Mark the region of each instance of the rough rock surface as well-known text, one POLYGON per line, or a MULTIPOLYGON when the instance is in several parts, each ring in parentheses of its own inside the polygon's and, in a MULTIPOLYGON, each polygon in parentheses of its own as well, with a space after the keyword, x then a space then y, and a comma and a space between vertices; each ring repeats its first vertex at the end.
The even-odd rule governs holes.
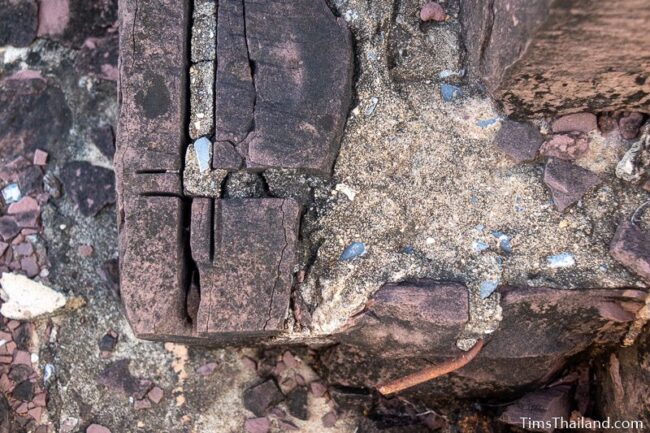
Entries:
POLYGON ((647 112, 650 99, 649 58, 642 48, 650 43, 650 35, 642 29, 650 19, 650 5, 643 0, 618 0, 610 2, 603 8, 595 1, 572 0, 563 2, 519 0, 505 3, 488 0, 462 0, 462 16, 470 66, 508 113, 527 114, 547 112, 565 112, 627 109, 647 112))
POLYGON ((20 47, 29 45, 35 39, 38 23, 38 5, 36 0, 23 0, 19 1, 13 0, 3 0, 0 4, 0 46, 9 45, 20 47))
POLYGON ((291 271, 296 261, 295 256, 300 207, 292 200, 270 199, 235 199, 225 200, 195 199, 192 205, 191 247, 193 260, 197 263, 201 294, 201 300, 197 318, 197 332, 204 336, 244 337, 262 334, 272 334, 282 331, 288 309, 292 282, 291 271))
POLYGON ((544 173, 544 183, 550 188, 554 202, 558 210, 562 212, 570 206, 577 202, 590 190, 601 182, 597 175, 583 168, 566 161, 559 159, 552 159, 546 165, 544 173))
POLYGON ((610 252, 614 258, 626 267, 636 273, 643 279, 650 284, 650 234, 644 231, 637 225, 627 221, 620 224, 610 247, 610 252))
POLYGON ((543 137, 540 133, 537 127, 529 123, 522 123, 509 120, 505 120, 502 124, 494 139, 494 145, 500 150, 511 157, 514 161, 518 163, 535 160, 538 152, 543 142, 543 137))
POLYGON ((345 23, 335 18, 323 0, 301 0, 276 4, 241 0, 223 2, 218 8, 217 25, 217 62, 215 96, 216 141, 228 141, 237 147, 245 159, 246 166, 254 170, 270 167, 281 168, 302 168, 325 174, 329 173, 338 149, 350 104, 353 66, 351 37, 345 23))
POLYGON ((34 151, 37 147, 46 150, 54 148, 58 145, 63 144, 67 137, 71 124, 71 114, 60 87, 44 78, 39 71, 21 71, 0 80, 0 98, 3 102, 4 109, 0 113, 0 128, 3 132, 0 138, 0 150, 5 157, 21 154, 26 151, 34 151))
MULTIPOLYGON (((629 217, 647 198, 647 192, 614 178, 615 164, 630 146, 615 134, 607 138, 590 132, 590 150, 576 162, 601 176, 604 185, 561 215, 551 206, 542 182, 542 164, 515 165, 489 144, 503 119, 473 80, 462 75, 458 7, 454 0, 445 1, 447 21, 421 23, 418 14, 423 1, 394 1, 337 0, 328 3, 352 30, 355 47, 355 98, 331 181, 304 174, 273 169, 260 174, 269 198, 295 198, 306 207, 285 335, 278 336, 273 343, 335 344, 328 337, 364 307, 370 297, 386 283, 425 278, 464 283, 468 289, 471 326, 479 333, 493 328, 499 290, 483 301, 477 293, 485 275, 498 275, 502 284, 577 289, 591 287, 647 287, 643 281, 609 256, 608 248, 619 222, 629 217), (349 261, 338 261, 343 251, 354 242, 364 243, 366 254, 349 261), (550 268, 547 258, 565 252, 574 258, 570 268, 550 268), (451 83, 460 91, 450 103, 440 97, 440 84, 451 83)), ((51 261, 35 278, 66 294, 75 304, 50 319, 18 323, 4 319, 0 331, 11 334, 19 364, 0 364, 0 369, 11 368, 9 382, 0 374, 1 389, 34 380, 18 389, 23 398, 33 391, 35 408, 28 410, 52 431, 75 433, 101 425, 113 432, 228 433, 242 431, 254 415, 243 407, 242 391, 272 376, 284 393, 303 381, 310 390, 308 422, 291 416, 283 402, 263 419, 272 431, 295 425, 304 432, 421 432, 434 427, 461 432, 496 430, 493 408, 522 396, 518 388, 546 372, 543 351, 553 350, 554 342, 543 341, 540 357, 522 358, 521 364, 476 359, 444 386, 445 378, 423 389, 425 396, 441 389, 476 389, 471 407, 445 404, 451 392, 426 405, 416 398, 379 400, 367 389, 332 386, 303 366, 324 367, 317 351, 302 349, 296 368, 279 350, 231 348, 221 349, 144 341, 136 337, 125 317, 119 297, 116 225, 121 213, 109 204, 94 216, 82 216, 70 195, 57 193, 56 179, 67 162, 84 161, 109 169, 113 166, 93 137, 93 130, 110 124, 116 132, 118 90, 113 82, 76 67, 80 52, 52 40, 37 38, 28 48, 0 47, 0 73, 3 80, 19 71, 36 71, 63 94, 57 107, 70 113, 70 127, 64 139, 51 141, 46 167, 25 167, 31 173, 19 182, 20 170, 0 171, 0 189, 13 182, 35 191, 29 196, 37 199, 44 189, 35 169, 45 171, 46 189, 52 197, 40 203, 44 233, 34 236, 32 229, 15 233, 25 239, 7 247, 0 260, 13 262, 14 248, 26 253, 25 241, 51 261), (98 384, 95 377, 119 359, 130 359, 128 370, 133 378, 152 381, 165 392, 158 405, 98 384), (120 337, 111 355, 103 354, 97 343, 113 328, 120 337), (494 396, 471 385, 483 381, 508 384, 508 391, 494 396), (87 257, 81 254, 81 245, 92 245, 94 253, 87 257), (490 365, 506 365, 505 373, 490 365)), ((636 412, 647 393, 625 384, 628 365, 645 363, 643 353, 626 361, 617 353, 626 398, 613 400, 608 387, 602 398, 625 404, 625 416, 608 411, 619 418, 636 419, 636 412)), ((17 415, 9 393, 1 392, 0 421, 13 432, 45 432, 30 415, 17 415)), ((153 127, 131 132, 135 147, 177 145, 156 132, 166 124, 155 120, 153 127)), ((145 166, 166 174, 179 172, 183 165, 160 150, 140 157, 145 166)), ((150 3, 140 1, 139 20, 151 19, 164 31, 165 25, 148 8, 150 3)), ((176 35, 161 31, 153 44, 163 49, 162 39, 176 35)), ((428 358, 413 366, 414 370, 440 360, 428 358)), ((525 348, 542 335, 516 343, 525 348)), ((4 348, 0 348, 0 363, 9 360, 4 348)), ((588 351, 578 358, 599 361, 588 351)), ((545 319, 526 311, 533 323, 545 319)), ((140 56, 151 54, 136 44, 140 56)), ((175 10, 163 8, 173 21, 175 10)), ((8 206, 1 201, 3 216, 8 206)))
MULTIPOLYGON (((487 343, 476 359, 460 370, 449 375, 421 385, 404 394, 434 401, 445 395, 469 397, 480 395, 497 395, 501 392, 526 386, 547 384, 556 376, 571 357, 590 348, 597 349, 620 342, 636 314, 645 304, 646 292, 633 290, 605 290, 599 289, 569 290, 529 287, 505 287, 499 289, 503 318, 498 329, 487 338, 487 343)), ((383 352, 371 352, 356 340, 354 345, 348 345, 343 337, 343 343, 328 350, 324 357, 331 381, 346 386, 371 387, 458 356, 462 351, 443 345, 437 346, 421 345, 420 332, 414 332, 411 339, 397 339, 383 352)), ((379 316, 367 325, 367 333, 375 333, 379 329, 395 330, 396 318, 379 316)), ((434 298, 435 286, 429 286, 435 307, 431 312, 444 311, 445 301, 434 298)), ((409 319, 402 322, 403 329, 411 329, 420 320, 408 314, 409 319)), ((436 328, 435 334, 449 332, 455 328, 436 328)), ((403 308, 396 304, 393 308, 403 308)))

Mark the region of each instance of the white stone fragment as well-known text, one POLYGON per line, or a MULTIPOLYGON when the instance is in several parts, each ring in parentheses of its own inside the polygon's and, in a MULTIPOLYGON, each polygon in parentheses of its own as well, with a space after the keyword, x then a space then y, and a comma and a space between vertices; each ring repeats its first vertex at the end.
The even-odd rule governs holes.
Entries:
POLYGON ((66 297, 62 294, 48 287, 43 284, 32 280, 22 275, 11 273, 3 273, 0 279, 0 296, 5 303, 0 308, 0 312, 4 317, 16 320, 30 320, 39 316, 52 313, 66 304, 66 297))
POLYGON ((2 195, 4 199, 7 204, 16 202, 20 200, 22 196, 21 197, 21 192, 18 185, 14 183, 5 186, 2 190, 2 195))
POLYGON ((356 191, 347 185, 343 183, 340 183, 335 186, 336 191, 340 192, 346 196, 350 201, 354 201, 355 198, 357 193, 356 191))

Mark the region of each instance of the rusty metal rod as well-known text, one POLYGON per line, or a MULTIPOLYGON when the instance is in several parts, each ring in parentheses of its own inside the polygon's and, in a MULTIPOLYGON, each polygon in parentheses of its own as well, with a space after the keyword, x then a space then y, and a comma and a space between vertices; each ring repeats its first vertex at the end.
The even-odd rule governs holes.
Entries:
POLYGON ((385 396, 394 394, 413 387, 464 367, 476 357, 483 347, 484 341, 481 339, 468 351, 457 358, 434 366, 429 367, 414 373, 378 386, 378 392, 385 396))

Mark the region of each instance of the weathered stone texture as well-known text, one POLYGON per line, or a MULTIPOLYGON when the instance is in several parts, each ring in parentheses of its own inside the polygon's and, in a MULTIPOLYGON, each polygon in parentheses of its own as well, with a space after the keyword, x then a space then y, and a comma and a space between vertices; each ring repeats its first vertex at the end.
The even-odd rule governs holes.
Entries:
POLYGON ((205 61, 193 65, 190 69, 190 98, 191 112, 189 128, 189 134, 192 139, 196 139, 202 136, 208 136, 212 134, 214 127, 214 64, 210 61, 205 61))
POLYGON ((646 30, 650 17, 650 3, 644 0, 614 0, 605 5, 596 0, 574 0, 564 1, 542 0, 463 0, 461 17, 464 27, 470 65, 475 75, 482 78, 491 94, 502 103, 506 112, 526 115, 543 112, 561 112, 613 110, 622 109, 646 112, 650 111, 650 54, 646 48, 650 43, 650 35, 646 30))
POLYGON ((590 171, 562 159, 552 159, 547 162, 544 173, 544 182, 551 190, 553 201, 559 211, 562 212, 572 205, 576 203, 589 191, 601 182, 597 175, 590 171))
POLYGON ((186 267, 183 232, 184 203, 181 198, 170 195, 178 191, 179 172, 184 152, 185 93, 188 65, 185 49, 186 43, 187 3, 179 0, 148 2, 124 0, 120 2, 120 53, 121 57, 119 89, 121 100, 115 164, 118 195, 121 294, 126 307, 127 315, 136 335, 145 338, 166 339, 191 333, 191 328, 185 306, 186 267))
POLYGON ((620 224, 610 247, 610 253, 616 260, 632 271, 637 274, 646 282, 650 285, 650 235, 635 224, 627 221, 620 224))
POLYGON ((121 281, 120 290, 126 309, 127 316, 136 335, 142 338, 163 339, 191 333, 191 325, 186 315, 184 281, 186 277, 182 219, 183 207, 180 198, 164 196, 145 197, 128 197, 122 207, 125 217, 121 227, 120 239, 121 245, 120 275, 121 281))
POLYGON ((35 37, 38 25, 38 5, 36 0, 0 0, 0 46, 5 45, 10 45, 20 47, 29 45, 35 37))
POLYGON ((192 208, 192 254, 198 268, 201 291, 201 300, 197 321, 198 334, 220 336, 232 334, 238 336, 274 334, 284 329, 284 321, 288 311, 300 213, 299 206, 293 200, 273 199, 246 199, 216 200, 212 210, 209 199, 199 199, 192 208))
POLYGON ((334 17, 324 1, 258 2, 243 0, 228 0, 219 3, 217 28, 216 119, 216 141, 231 141, 245 158, 247 168, 254 170, 266 168, 300 168, 328 175, 337 152, 351 99, 352 59, 351 37, 344 23, 334 17))
POLYGON ((517 122, 510 120, 505 120, 502 124, 494 139, 494 144, 498 149, 511 157, 515 162, 519 163, 527 161, 532 161, 536 159, 539 149, 542 144, 544 139, 537 127, 529 123, 521 122, 517 122))
MULTIPOLYGON (((646 292, 633 290, 569 290, 528 287, 506 287, 499 289, 503 318, 497 330, 487 338, 485 346, 476 359, 460 370, 408 391, 407 395, 433 400, 451 395, 462 396, 484 396, 547 383, 560 371, 570 357, 589 349, 595 342, 600 347, 619 343, 636 314, 644 304, 646 292)), ((324 362, 331 381, 348 386, 372 387, 458 356, 462 352, 445 344, 424 348, 420 345, 420 333, 415 327, 410 341, 395 339, 377 340, 372 350, 343 343, 325 351, 324 362)), ((449 315, 447 300, 429 309, 429 318, 449 315)), ((444 333, 453 327, 431 327, 430 334, 444 333)), ((403 324, 412 328, 417 316, 407 314, 412 320, 403 324)), ((372 300, 367 308, 371 317, 375 307, 372 300)), ((432 285, 431 301, 435 302, 436 285, 432 285)), ((354 335, 360 331, 352 327, 349 334, 354 335)), ((374 319, 381 323, 386 320, 385 316, 374 319)), ((399 321, 393 316, 387 323, 399 321)), ((377 324, 369 323, 369 331, 377 324)), ((342 341, 351 337, 343 335, 342 341)))
POLYGON ((397 356, 407 354, 416 348, 424 354, 455 350, 455 342, 469 318, 469 308, 468 289, 461 285, 452 283, 442 284, 420 281, 420 282, 397 284, 386 284, 374 294, 362 313, 354 318, 340 339, 344 343, 356 346, 376 355, 385 356, 397 356))
POLYGON ((4 107, 0 114, 0 153, 6 158, 26 152, 31 152, 38 148, 46 150, 55 148, 57 144, 65 142, 72 124, 72 116, 62 91, 57 85, 51 82, 36 71, 25 70, 16 73, 0 81, 0 99, 4 107))

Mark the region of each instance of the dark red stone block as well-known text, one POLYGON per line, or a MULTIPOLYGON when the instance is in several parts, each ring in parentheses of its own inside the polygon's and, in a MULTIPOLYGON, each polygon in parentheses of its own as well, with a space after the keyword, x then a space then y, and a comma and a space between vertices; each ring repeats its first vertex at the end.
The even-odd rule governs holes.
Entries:
MULTIPOLYGON (((185 196, 183 184, 185 152, 189 145, 187 135, 190 57, 188 47, 191 22, 189 2, 178 0, 120 0, 119 81, 120 112, 116 138, 115 165, 118 207, 121 291, 130 321, 138 337, 153 339, 172 339, 187 342, 232 342, 271 336, 283 331, 289 305, 300 215, 298 203, 288 199, 208 199, 185 196)), ((353 60, 350 34, 343 22, 336 19, 323 0, 260 2, 249 0, 223 0, 217 10, 215 109, 213 167, 235 172, 239 170, 258 171, 273 167, 329 174, 339 146, 350 103, 353 60)), ((111 70, 102 61, 111 56, 112 36, 86 39, 78 69, 109 79, 111 70)), ((44 35, 62 35, 66 30, 44 26, 44 35)))
POLYGON ((259 2, 247 0, 228 0, 219 4, 217 55, 216 110, 217 140, 232 142, 246 158, 246 167, 256 170, 270 167, 304 169, 328 175, 337 152, 351 100, 351 85, 353 66, 351 37, 344 22, 335 18, 323 0, 305 0, 274 2, 259 2))
POLYGON ((165 339, 191 334, 191 325, 187 316, 185 306, 185 289, 186 267, 182 220, 183 208, 180 197, 158 196, 146 197, 138 196, 126 199, 123 209, 125 219, 121 224, 120 243, 122 247, 120 265, 120 292, 126 308, 127 316, 136 335, 142 338, 165 339))
POLYGON ((256 95, 248 49, 247 32, 244 0, 221 0, 218 5, 217 34, 217 67, 215 91, 216 139, 220 141, 229 141, 236 144, 242 142, 251 130, 254 114, 256 95))
POLYGON ((649 234, 633 223, 627 221, 620 224, 610 246, 610 253, 618 262, 638 275, 647 283, 650 284, 650 234, 649 234))
POLYGON ((205 215, 205 211, 209 211, 209 200, 201 200, 193 207, 192 232, 198 236, 191 242, 198 268, 201 292, 201 301, 197 321, 197 330, 200 335, 214 335, 218 336, 237 335, 242 336, 269 335, 282 331, 288 310, 300 214, 300 209, 297 203, 289 199, 234 199, 215 201, 214 216, 205 215), (208 223, 213 227, 213 236, 205 236, 208 223), (200 211, 205 217, 198 217, 200 211))
POLYGON ((189 275, 183 217, 187 205, 180 196, 180 176, 185 144, 184 130, 188 60, 186 50, 188 11, 188 2, 177 0, 144 1, 124 0, 120 2, 120 41, 119 92, 121 100, 115 159, 116 180, 118 196, 120 265, 121 292, 131 326, 138 337, 152 339, 173 339, 189 337, 193 326, 185 308, 189 275))

